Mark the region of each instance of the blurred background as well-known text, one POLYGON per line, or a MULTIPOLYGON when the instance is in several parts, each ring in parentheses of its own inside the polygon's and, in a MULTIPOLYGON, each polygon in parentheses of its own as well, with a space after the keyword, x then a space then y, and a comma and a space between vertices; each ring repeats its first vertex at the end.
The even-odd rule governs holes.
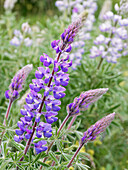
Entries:
MULTIPOLYGON (((103 135, 94 142, 85 146, 84 152, 87 152, 90 156, 90 161, 86 162, 92 169, 103 170, 128 170, 128 69, 128 57, 127 55, 120 58, 116 64, 104 62, 100 70, 97 70, 97 66, 99 62, 99 58, 93 59, 93 60, 89 58, 90 50, 96 37, 100 34, 99 26, 102 22, 99 17, 103 8, 107 11, 111 10, 115 12, 114 5, 120 1, 118 0, 107 0, 105 7, 104 5, 105 1, 100 0, 95 1, 97 7, 94 14, 95 20, 89 33, 90 39, 85 41, 83 57, 80 62, 80 63, 76 68, 69 71, 70 75, 70 82, 66 89, 66 97, 62 101, 61 109, 59 115, 59 117, 62 121, 66 115, 66 105, 74 100, 75 97, 79 96, 82 91, 98 88, 109 88, 109 91, 99 100, 94 104, 90 106, 88 110, 78 117, 77 121, 81 121, 79 129, 83 132, 91 125, 108 113, 117 112, 116 119, 103 135)), ((11 117, 14 121, 14 125, 19 120, 20 114, 20 110, 23 106, 25 102, 25 97, 29 89, 29 84, 34 77, 34 73, 38 66, 42 66, 39 60, 40 55, 44 53, 43 52, 54 58, 55 54, 50 45, 51 41, 55 39, 59 39, 60 35, 71 21, 72 11, 59 9, 56 4, 56 0, 7 0, 9 1, 0 0, 0 115, 0 122, 3 121, 8 102, 5 98, 4 94, 16 72, 22 67, 27 64, 33 64, 33 70, 30 74, 25 85, 24 89, 21 94, 19 99, 14 104, 11 110, 11 117), (26 34, 24 34, 22 27, 22 23, 28 23, 31 31, 26 34), (19 39, 14 38, 16 37, 15 30, 19 30, 25 42, 19 42, 19 39)), ((58 121, 56 125, 58 126, 58 121)))

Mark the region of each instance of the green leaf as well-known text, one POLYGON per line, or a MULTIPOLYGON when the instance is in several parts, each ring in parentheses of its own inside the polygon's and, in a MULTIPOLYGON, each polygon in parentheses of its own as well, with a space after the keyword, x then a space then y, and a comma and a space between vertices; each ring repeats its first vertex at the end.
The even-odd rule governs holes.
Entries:
POLYGON ((24 170, 24 167, 21 165, 17 164, 17 165, 20 169, 24 170))
POLYGON ((32 160, 32 153, 30 148, 29 153, 29 162, 33 161, 32 160))
POLYGON ((36 157, 32 164, 32 165, 36 162, 37 162, 38 159, 40 159, 42 153, 39 153, 36 157))
POLYGON ((5 162, 5 159, 3 163, 2 161, 2 165, 0 167, 1 170, 5 170, 7 165, 10 163, 10 160, 6 160, 5 162))
POLYGON ((49 165, 44 163, 40 161, 37 161, 38 163, 45 167, 49 167, 49 165))
POLYGON ((55 152, 49 152, 49 156, 58 164, 58 161, 54 153, 55 152))

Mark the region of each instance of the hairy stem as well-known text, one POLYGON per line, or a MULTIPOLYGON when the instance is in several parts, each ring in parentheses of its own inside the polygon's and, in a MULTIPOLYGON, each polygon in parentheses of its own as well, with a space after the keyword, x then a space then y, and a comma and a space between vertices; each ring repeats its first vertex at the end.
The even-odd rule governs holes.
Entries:
MULTIPOLYGON (((9 103, 5 117, 8 121, 9 114, 10 112, 10 110, 13 102, 10 98, 9 103)), ((5 119, 3 124, 5 127, 6 123, 6 122, 5 119)))
POLYGON ((84 144, 83 142, 78 148, 72 158, 67 166, 68 169, 71 165, 73 161, 83 146, 84 144))
POLYGON ((68 131, 70 129, 76 119, 77 116, 74 116, 69 124, 69 125, 67 129, 68 131))
POLYGON ((57 132, 57 136, 61 130, 69 118, 71 116, 68 114, 62 123, 57 132))
MULTIPOLYGON (((9 120, 8 119, 10 111, 10 110, 13 102, 10 98, 7 110, 3 124, 5 127, 6 125, 6 120, 5 119, 9 120)), ((6 130, 2 130, 4 131, 1 133, 0 145, 1 147, 1 143, 6 130)), ((1 148, 0 151, 1 153, 1 148)))

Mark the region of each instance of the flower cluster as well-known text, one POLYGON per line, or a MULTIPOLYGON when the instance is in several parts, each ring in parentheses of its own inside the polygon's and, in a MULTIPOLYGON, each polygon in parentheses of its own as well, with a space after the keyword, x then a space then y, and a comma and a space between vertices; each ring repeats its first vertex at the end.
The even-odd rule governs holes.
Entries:
POLYGON ((29 64, 25 66, 20 70, 18 71, 12 80, 11 84, 9 86, 9 91, 8 89, 5 93, 5 96, 6 98, 11 100, 12 101, 13 101, 18 97, 20 92, 22 91, 23 87, 24 84, 26 79, 31 71, 33 67, 32 64, 29 64))
MULTIPOLYGON (((18 125, 19 129, 16 130, 16 134, 19 135, 14 138, 16 142, 19 142, 25 138, 30 140, 32 137, 32 142, 35 138, 42 138, 46 137, 48 138, 52 136, 52 131, 51 124, 57 121, 57 117, 55 117, 60 109, 59 105, 61 105, 61 101, 59 99, 64 97, 65 95, 64 91, 67 90, 62 86, 67 86, 67 85, 69 81, 69 75, 65 72, 67 72, 69 67, 71 67, 72 63, 71 61, 68 62, 69 58, 69 54, 64 58, 61 57, 61 54, 65 52, 69 53, 71 50, 71 44, 74 40, 74 38, 76 34, 81 27, 83 20, 84 16, 82 14, 82 17, 68 27, 61 36, 61 41, 57 40, 53 41, 51 44, 52 48, 55 50, 58 55, 56 59, 54 60, 44 53, 40 58, 40 60, 43 64, 43 67, 38 67, 38 69, 35 73, 35 75, 36 79, 33 79, 31 84, 29 86, 31 90, 28 94, 26 98, 26 103, 27 103, 21 111, 21 113, 24 117, 21 118, 17 125, 18 125), (44 115, 45 118, 47 123, 41 122, 40 119, 41 115, 44 115), (41 111, 44 104, 45 106, 46 111, 45 112, 41 111), (44 94, 43 99, 41 93, 37 93, 43 90, 44 94), (53 65, 53 71, 51 72, 49 66, 53 65)), ((34 144, 35 148, 37 154, 43 151, 44 150, 46 150, 46 146, 41 146, 47 143, 42 140, 38 143, 34 144)))
POLYGON ((93 23, 95 20, 94 14, 97 9, 97 5, 94 0, 89 1, 91 0, 84 1, 80 0, 76 0, 74 1, 56 1, 56 6, 60 9, 58 10, 63 11, 67 10, 68 13, 71 14, 72 21, 74 21, 82 11, 87 10, 88 12, 88 16, 86 16, 86 20, 84 25, 85 25, 82 29, 78 36, 77 35, 77 39, 72 45, 72 46, 74 49, 72 53, 70 55, 70 59, 73 60, 72 69, 76 69, 76 66, 79 65, 82 58, 83 53, 84 55, 84 51, 83 47, 85 46, 85 40, 91 39, 90 38, 90 33, 89 33, 92 29, 93 23))
POLYGON ((127 16, 128 12, 128 0, 121 0, 120 3, 120 7, 116 4, 117 9, 116 7, 116 9, 123 15, 127 16))
POLYGON ((18 0, 5 0, 4 5, 4 9, 7 10, 12 10, 13 9, 15 4, 17 1, 18 0))
POLYGON ((31 33, 31 29, 28 23, 26 22, 27 23, 23 23, 21 27, 22 31, 22 32, 19 30, 14 30, 14 37, 11 39, 10 44, 17 47, 17 46, 21 46, 19 45, 23 44, 27 47, 31 46, 33 42, 32 43, 32 39, 28 38, 30 37, 27 35, 31 33))
POLYGON ((99 26, 101 32, 105 33, 104 35, 102 34, 99 35, 94 42, 95 46, 92 47, 90 51, 91 52, 90 57, 93 58, 101 56, 101 58, 104 58, 108 61, 106 62, 116 63, 118 58, 122 56, 123 55, 127 55, 128 53, 127 43, 128 33, 127 34, 128 19, 124 18, 122 20, 122 17, 120 15, 114 14, 110 11, 108 11, 103 17, 105 21, 104 23, 99 26))
POLYGON ((91 90, 84 92, 82 92, 80 96, 75 98, 72 104, 71 102, 67 107, 67 110, 68 114, 72 116, 80 114, 80 111, 82 111, 86 110, 89 106, 91 104, 98 100, 101 96, 102 98, 102 95, 108 91, 108 88, 100 88, 102 89, 97 89, 91 90))
POLYGON ((71 44, 73 43, 74 39, 74 38, 78 32, 82 27, 86 18, 87 14, 85 11, 84 12, 80 14, 77 20, 75 21, 70 25, 69 26, 61 35, 61 42, 60 40, 56 40, 51 43, 52 48, 56 51, 56 53, 62 52, 61 53, 65 52, 69 53, 72 49, 71 44))
MULTIPOLYGON (((32 133, 33 119, 34 118, 35 118, 35 122, 39 123, 37 127, 36 128, 36 133, 33 139, 36 137, 39 138, 47 137, 48 138, 52 136, 52 131, 51 124, 56 121, 57 121, 57 117, 55 117, 60 109, 59 105, 61 104, 60 100, 59 99, 65 97, 65 92, 64 94, 65 88, 62 86, 66 86, 68 84, 69 78, 68 74, 65 73, 71 65, 72 64, 68 64, 67 59, 61 59, 60 62, 55 61, 46 54, 45 54, 40 57, 40 61, 43 63, 44 67, 38 67, 38 69, 35 73, 35 75, 36 79, 33 79, 31 84, 29 86, 31 90, 28 94, 26 98, 26 103, 28 104, 24 106, 24 109, 21 109, 21 113, 24 117, 21 118, 17 125, 18 125, 19 129, 16 130, 16 134, 19 135, 14 137, 15 141, 19 142, 24 139, 24 138, 29 139, 32 133), (39 112, 39 109, 42 102, 42 96, 39 92, 42 90, 44 91, 44 95, 45 101, 44 100, 46 112, 39 112), (54 64, 54 73, 55 71, 54 77, 50 72, 49 65, 54 64), (40 118, 43 114, 45 118, 47 123, 41 122, 40 123, 40 118), (55 79, 53 80, 55 81, 50 84, 49 83, 51 78, 55 79)), ((40 153, 44 148, 45 147, 41 148, 38 147, 38 143, 35 144, 36 153, 40 153)), ((43 142, 44 145, 44 141, 40 141, 43 142)))
POLYGON ((87 142, 95 140, 98 135, 106 130, 106 129, 110 124, 114 118, 115 117, 115 113, 111 113, 113 114, 110 114, 104 117, 98 121, 93 125, 85 132, 84 133, 82 138, 81 139, 81 144, 87 143, 87 142))

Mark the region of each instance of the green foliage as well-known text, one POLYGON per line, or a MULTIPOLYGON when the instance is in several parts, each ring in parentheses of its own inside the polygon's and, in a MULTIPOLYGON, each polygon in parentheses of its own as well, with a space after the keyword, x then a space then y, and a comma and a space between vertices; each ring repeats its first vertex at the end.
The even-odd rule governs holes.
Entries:
MULTIPOLYGON (((65 19, 59 18, 55 16, 46 20, 47 16, 39 17, 41 21, 36 21, 37 18, 33 16, 31 18, 28 14, 28 20, 16 13, 7 12, 0 16, 0 45, 1 49, 0 56, 0 88, 1 86, 0 95, 0 111, 1 115, 0 120, 0 130, 2 133, 5 129, 5 134, 3 137, 3 141, 1 146, 0 169, 16 169, 17 165, 19 169, 28 170, 38 169, 42 165, 44 170, 51 169, 52 161, 55 161, 55 165, 52 169, 54 170, 65 169, 78 147, 78 143, 84 131, 98 120, 107 114, 114 112, 116 112, 116 117, 112 124, 102 136, 92 143, 87 144, 83 149, 84 151, 80 152, 76 158, 72 166, 76 169, 93 169, 96 167, 97 170, 119 170, 128 168, 128 160, 127 156, 128 150, 128 93, 128 70, 127 72, 128 64, 128 56, 120 58, 117 64, 109 64, 104 60, 102 65, 98 71, 97 68, 99 62, 99 58, 95 59, 89 59, 90 50, 93 43, 93 39, 98 35, 98 21, 96 22, 92 32, 92 40, 86 42, 85 51, 81 64, 76 70, 70 70, 70 80, 69 84, 66 88, 66 94, 65 98, 61 100, 61 109, 58 116, 60 122, 58 121, 53 129, 53 136, 48 140, 48 144, 55 141, 51 150, 48 154, 44 153, 36 155, 34 150, 30 147, 29 151, 22 162, 19 161, 23 155, 23 151, 26 143, 24 141, 20 144, 15 142, 13 138, 15 133, 14 131, 17 127, 16 124, 20 117, 20 110, 23 106, 25 101, 22 97, 27 91, 29 88, 29 84, 34 77, 34 73, 38 66, 42 66, 39 60, 39 57, 43 52, 54 58, 56 54, 51 50, 50 43, 51 41, 59 38, 60 32, 61 34, 69 22, 65 19), (67 114, 66 108, 67 104, 73 102, 74 98, 80 95, 80 92, 103 87, 104 88, 109 88, 109 91, 99 100, 96 103, 91 105, 88 110, 81 112, 76 121, 70 130, 66 130, 70 119, 67 124, 57 136, 57 129, 67 114), (11 111, 8 122, 6 119, 6 127, 2 124, 8 103, 5 99, 4 94, 8 87, 13 77, 18 70, 25 65, 33 63, 33 70, 30 74, 27 80, 24 88, 18 100, 14 102, 11 111), (30 36, 34 42, 30 48, 23 45, 18 47, 12 46, 9 44, 13 36, 14 29, 21 29, 22 23, 29 21, 31 27, 38 26, 40 32, 33 32, 30 36), (36 46, 36 39, 40 37, 44 40, 38 46, 36 46), (48 156, 48 160, 44 163, 42 162, 44 157, 48 156), (18 105, 19 100, 22 102, 18 105)), ((98 16, 102 3, 98 0, 99 8, 97 15, 98 16)), ((41 1, 36 2, 36 8, 40 6, 41 1)), ((28 9, 24 9, 23 13, 26 15, 28 9)), ((42 139, 35 139, 33 143, 37 142, 42 139)), ((24 3, 19 1, 17 5, 24 3)), ((46 0, 42 3, 46 5, 46 0)), ((39 9, 42 10, 43 6, 39 9)), ((29 0, 28 4, 31 3, 29 0)))

